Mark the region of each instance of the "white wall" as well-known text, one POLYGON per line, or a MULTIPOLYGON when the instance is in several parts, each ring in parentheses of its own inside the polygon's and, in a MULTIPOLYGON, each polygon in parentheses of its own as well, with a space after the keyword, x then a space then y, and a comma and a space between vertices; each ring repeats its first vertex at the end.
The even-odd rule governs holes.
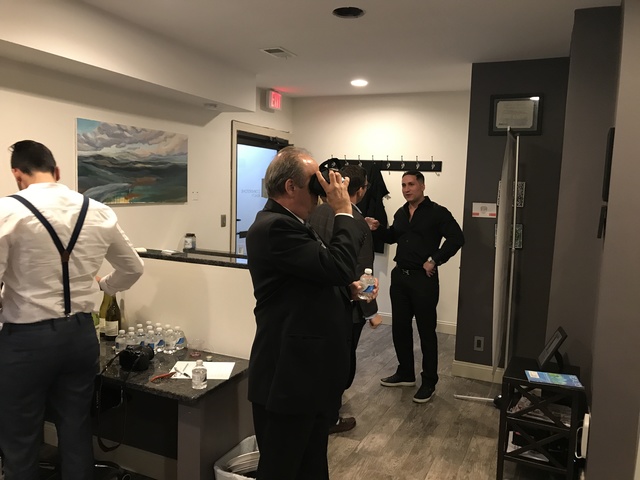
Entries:
POLYGON ((128 291, 123 293, 125 317, 125 327, 148 321, 180 326, 185 332, 188 343, 200 338, 204 350, 248 359, 255 332, 253 289, 248 269, 243 269, 150 259, 145 259, 145 273, 137 283, 128 291))
MULTIPOLYGON (((354 159, 376 159, 405 160, 409 170, 416 157, 421 161, 433 159, 444 162, 441 175, 425 173, 426 194, 434 201, 447 207, 462 226, 469 111, 469 91, 439 93, 294 99, 293 115, 296 145, 306 148, 321 162, 331 157, 354 159)), ((441 280, 441 294, 438 308, 439 330, 454 333, 457 316, 460 254, 440 268, 441 280)), ((388 292, 391 269, 396 265, 393 261, 395 246, 387 246, 384 254, 376 254, 374 269, 382 284, 378 301, 380 313, 390 318, 391 308, 388 292)), ((386 212, 390 220, 397 209, 404 204, 400 186, 402 172, 385 173, 383 177, 391 197, 385 201, 386 212)))

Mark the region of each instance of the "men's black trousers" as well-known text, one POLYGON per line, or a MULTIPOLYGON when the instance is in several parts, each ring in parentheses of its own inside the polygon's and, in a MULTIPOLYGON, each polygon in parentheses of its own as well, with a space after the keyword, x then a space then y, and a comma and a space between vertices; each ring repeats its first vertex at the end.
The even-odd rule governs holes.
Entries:
POLYGON ((46 407, 49 411, 56 426, 60 459, 61 476, 63 480, 93 480, 93 458, 90 407, 99 358, 99 346, 93 322, 90 314, 79 313, 68 318, 53 319, 30 325, 5 324, 0 333, 0 447, 5 457, 5 476, 7 480, 39 480, 38 459, 41 446, 46 407))
POLYGON ((390 295, 392 306, 392 337, 399 365, 396 372, 404 379, 415 379, 413 340, 413 329, 412 320, 415 316, 417 329, 419 334, 422 354, 422 383, 435 386, 438 380, 437 370, 438 366, 438 348, 436 331, 437 321, 436 309, 439 298, 439 281, 437 272, 430 278, 424 270, 403 270, 397 267, 392 270, 391 278, 390 295))
POLYGON ((260 455, 257 478, 261 480, 329 480, 327 453, 329 420, 325 413, 315 413, 291 415, 272 412, 268 411, 263 405, 252 403, 253 411, 254 427, 260 455))

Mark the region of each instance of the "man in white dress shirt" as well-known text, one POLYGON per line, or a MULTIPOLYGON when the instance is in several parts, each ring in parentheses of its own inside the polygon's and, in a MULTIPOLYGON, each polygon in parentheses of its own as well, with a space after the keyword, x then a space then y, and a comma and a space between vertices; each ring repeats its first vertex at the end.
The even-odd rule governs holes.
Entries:
POLYGON ((91 315, 96 294, 101 289, 111 295, 130 288, 142 274, 144 264, 119 226, 113 209, 93 200, 86 201, 84 196, 58 183, 60 174, 52 153, 45 145, 26 139, 11 146, 11 170, 21 193, 0 199, 0 282, 3 282, 0 341, 0 449, 4 454, 5 480, 35 480, 39 479, 38 458, 46 406, 50 411, 57 430, 62 480, 93 480, 93 459, 90 408, 95 376, 98 372, 99 348, 91 315), (105 258, 115 269, 96 282, 96 274, 105 258))

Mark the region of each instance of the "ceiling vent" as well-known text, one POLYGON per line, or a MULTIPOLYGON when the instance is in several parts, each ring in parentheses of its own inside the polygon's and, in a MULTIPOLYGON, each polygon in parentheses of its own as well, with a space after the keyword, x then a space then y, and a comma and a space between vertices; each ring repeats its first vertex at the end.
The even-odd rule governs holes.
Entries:
POLYGON ((293 53, 281 47, 271 47, 273 48, 269 48, 261 49, 261 51, 270 55, 278 58, 282 58, 286 59, 295 57, 296 55, 293 53))

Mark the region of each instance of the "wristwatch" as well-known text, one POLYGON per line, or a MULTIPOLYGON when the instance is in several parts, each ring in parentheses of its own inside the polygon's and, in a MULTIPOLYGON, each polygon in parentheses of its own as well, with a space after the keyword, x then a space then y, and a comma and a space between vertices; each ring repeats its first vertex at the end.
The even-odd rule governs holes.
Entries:
POLYGON ((427 260, 427 262, 431 263, 435 265, 437 265, 435 260, 431 257, 430 256, 427 260))

